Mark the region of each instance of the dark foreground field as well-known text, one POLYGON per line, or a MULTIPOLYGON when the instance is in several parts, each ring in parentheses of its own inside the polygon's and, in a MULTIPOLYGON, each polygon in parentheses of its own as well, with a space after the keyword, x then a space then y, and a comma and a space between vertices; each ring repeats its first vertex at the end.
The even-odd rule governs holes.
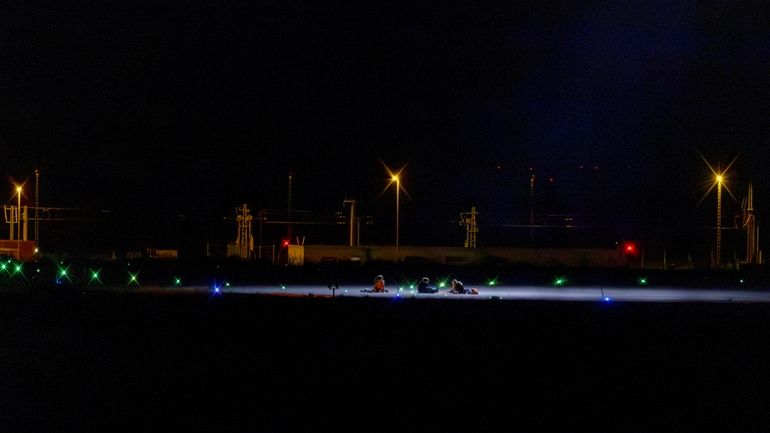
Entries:
POLYGON ((98 292, 55 294, 42 290, 0 296, 0 431, 222 431, 486 431, 770 431, 770 306, 763 304, 623 304, 490 301, 473 302, 408 299, 322 299, 240 296, 129 295, 98 292))

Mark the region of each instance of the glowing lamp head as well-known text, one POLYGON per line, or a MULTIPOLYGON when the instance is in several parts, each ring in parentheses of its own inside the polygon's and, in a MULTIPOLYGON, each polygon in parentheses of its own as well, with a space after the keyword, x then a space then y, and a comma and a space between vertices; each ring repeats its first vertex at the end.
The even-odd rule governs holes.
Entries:
POLYGON ((16 186, 16 191, 17 193, 21 193, 22 189, 22 187, 20 186, 16 186))
POLYGON ((724 178, 722 174, 717 174, 716 177, 716 182, 718 183, 722 183, 724 178))

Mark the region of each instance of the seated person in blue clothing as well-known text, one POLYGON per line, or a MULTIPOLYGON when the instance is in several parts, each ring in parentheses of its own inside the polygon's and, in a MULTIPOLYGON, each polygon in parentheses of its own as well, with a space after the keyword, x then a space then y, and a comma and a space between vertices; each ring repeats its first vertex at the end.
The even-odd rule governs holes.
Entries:
POLYGON ((435 293, 439 290, 437 288, 431 287, 429 283, 430 281, 428 277, 423 277, 419 283, 418 284, 418 293, 435 293))

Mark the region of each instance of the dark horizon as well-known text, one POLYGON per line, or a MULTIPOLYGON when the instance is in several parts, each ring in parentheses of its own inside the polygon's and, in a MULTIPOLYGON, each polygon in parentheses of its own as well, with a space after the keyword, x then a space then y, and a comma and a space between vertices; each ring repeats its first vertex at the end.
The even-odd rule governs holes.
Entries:
MULTIPOLYGON (((129 1, 111 5, 14 5, 2 19, 4 60, 0 66, 0 148, 5 149, 0 168, 8 187, 0 187, 0 202, 14 204, 11 181, 25 181, 25 200, 33 198, 34 169, 41 169, 41 205, 77 208, 76 217, 110 214, 109 230, 156 237, 181 231, 179 220, 213 223, 235 215, 234 208, 246 202, 253 211, 288 208, 288 172, 293 174, 292 207, 332 218, 347 197, 358 200, 361 214, 373 217, 370 240, 383 243, 393 240, 395 196, 381 162, 395 169, 406 165, 401 206, 402 244, 463 244, 459 214, 475 206, 480 214, 479 243, 527 241, 499 234, 500 226, 529 224, 531 173, 536 176, 534 194, 535 224, 545 224, 560 215, 579 219, 602 236, 585 235, 589 244, 631 237, 662 244, 706 244, 715 222, 715 193, 700 201, 712 176, 699 153, 716 167, 724 167, 737 155, 727 183, 738 201, 724 194, 723 225, 729 228, 751 181, 760 229, 770 207, 767 172, 770 107, 770 51, 766 6, 696 6, 651 2, 640 5, 497 4, 435 8, 412 3, 384 5, 245 4, 192 1, 179 6, 129 1)), ((330 242, 326 237, 314 235, 308 242, 330 242)))

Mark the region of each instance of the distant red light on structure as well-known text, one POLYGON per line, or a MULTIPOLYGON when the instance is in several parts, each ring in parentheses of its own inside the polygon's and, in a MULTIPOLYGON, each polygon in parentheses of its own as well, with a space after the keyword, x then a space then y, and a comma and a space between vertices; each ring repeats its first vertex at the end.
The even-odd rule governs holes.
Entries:
POLYGON ((638 251, 636 244, 633 242, 626 242, 623 246, 623 251, 625 255, 634 256, 636 256, 638 251))

